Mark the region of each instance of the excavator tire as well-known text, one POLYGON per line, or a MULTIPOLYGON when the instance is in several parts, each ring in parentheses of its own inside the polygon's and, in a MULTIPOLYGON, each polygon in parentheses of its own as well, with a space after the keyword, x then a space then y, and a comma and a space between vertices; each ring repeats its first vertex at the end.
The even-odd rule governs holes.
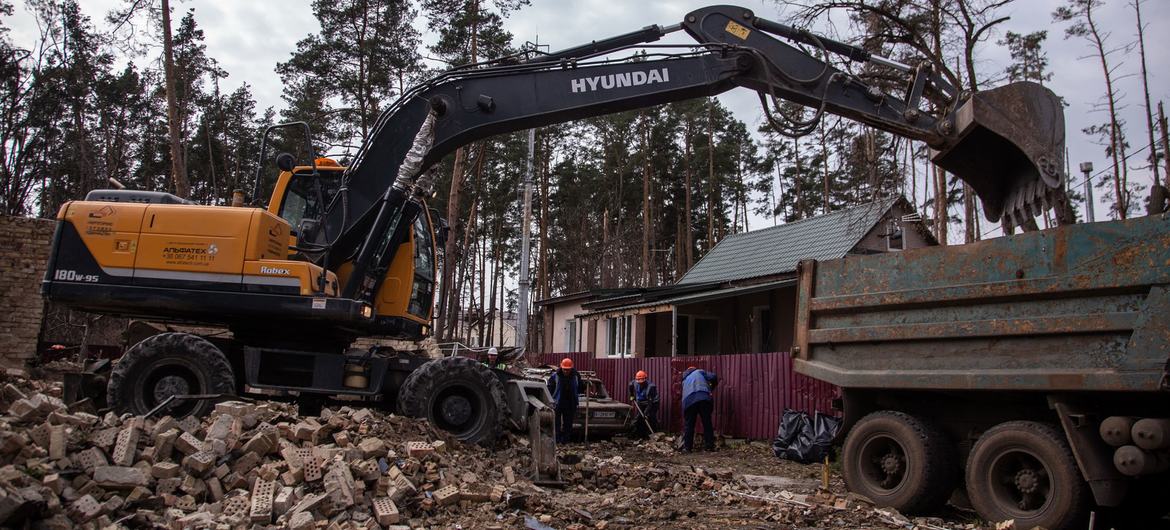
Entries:
POLYGON ((397 402, 400 414, 427 419, 432 425, 450 432, 459 440, 486 445, 494 444, 503 427, 507 412, 503 385, 490 369, 474 360, 462 357, 444 357, 426 363, 410 374, 399 391, 397 402))
MULTIPOLYGON (((129 412, 138 415, 146 414, 172 394, 233 394, 235 389, 234 373, 227 359, 218 348, 202 337, 185 333, 161 333, 147 338, 131 347, 117 362, 112 369, 107 390, 108 404, 119 413, 129 412)), ((199 417, 209 412, 214 402, 210 400, 175 400, 165 413, 177 418, 192 415, 199 417)))

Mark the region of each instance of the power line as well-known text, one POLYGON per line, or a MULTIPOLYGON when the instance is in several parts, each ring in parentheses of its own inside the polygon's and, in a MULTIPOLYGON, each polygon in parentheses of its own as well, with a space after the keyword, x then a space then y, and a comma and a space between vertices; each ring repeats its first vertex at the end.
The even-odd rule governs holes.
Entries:
MULTIPOLYGON (((1125 158, 1120 161, 1125 164, 1131 158, 1147 150, 1151 146, 1147 145, 1138 150, 1128 154, 1125 158)), ((1107 167, 1088 177, 1091 180, 1109 172, 1111 168, 1107 167)), ((1084 179, 1083 177, 1078 181, 1074 181, 1071 177, 1067 188, 1071 188, 1076 185, 1084 184, 1084 179)))

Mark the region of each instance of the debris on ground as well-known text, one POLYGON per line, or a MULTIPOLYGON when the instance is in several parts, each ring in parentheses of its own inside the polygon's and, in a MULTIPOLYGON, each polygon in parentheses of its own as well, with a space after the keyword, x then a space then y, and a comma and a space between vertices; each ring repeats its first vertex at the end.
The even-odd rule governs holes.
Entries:
POLYGON ((423 421, 372 410, 347 407, 327 408, 315 417, 298 416, 294 405, 277 402, 221 401, 205 419, 98 414, 85 402, 66 405, 58 383, 9 376, 0 383, 0 457, 0 526, 9 527, 33 522, 33 527, 54 529, 144 527, 175 528, 248 528, 272 526, 297 530, 359 528, 530 528, 582 529, 738 527, 977 528, 971 524, 949 524, 940 519, 908 519, 890 510, 877 510, 862 498, 846 494, 838 482, 830 492, 821 489, 819 465, 804 466, 771 457, 767 444, 726 441, 717 453, 682 455, 673 451, 674 438, 659 433, 645 441, 618 440, 561 446, 563 489, 537 486, 526 478, 531 464, 525 440, 512 435, 491 449, 461 443, 423 421))

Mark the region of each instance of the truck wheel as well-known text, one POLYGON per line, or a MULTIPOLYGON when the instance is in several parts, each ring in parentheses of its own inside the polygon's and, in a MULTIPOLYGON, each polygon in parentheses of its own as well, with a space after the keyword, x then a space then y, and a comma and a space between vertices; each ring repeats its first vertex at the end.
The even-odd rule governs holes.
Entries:
POLYGON ((399 411, 406 416, 425 418, 434 426, 449 431, 460 440, 473 443, 493 444, 498 436, 506 413, 504 390, 500 381, 486 366, 465 357, 446 357, 427 362, 410 374, 399 391, 398 402, 399 411))
POLYGON ((937 509, 945 503, 955 488, 957 475, 952 446, 943 434, 926 422, 905 413, 894 411, 878 411, 865 416, 850 431, 844 444, 844 479, 849 490, 867 497, 880 506, 889 506, 906 513, 921 513, 937 509))
MULTIPOLYGON (((228 361, 220 350, 202 337, 184 333, 163 333, 146 338, 126 351, 113 367, 107 389, 108 404, 119 413, 128 412, 138 415, 146 414, 171 395, 196 394, 233 394, 235 387, 234 373, 228 361)), ((174 401, 165 413, 177 418, 190 415, 203 416, 211 409, 212 402, 208 400, 174 401)))
POLYGON ((1068 528, 1081 519, 1087 500, 1086 488, 1064 434, 1053 426, 1030 421, 1009 421, 988 430, 976 441, 968 458, 966 473, 967 491, 973 506, 983 518, 995 522, 1014 519, 1018 528, 1044 527, 1053 529, 1068 528))

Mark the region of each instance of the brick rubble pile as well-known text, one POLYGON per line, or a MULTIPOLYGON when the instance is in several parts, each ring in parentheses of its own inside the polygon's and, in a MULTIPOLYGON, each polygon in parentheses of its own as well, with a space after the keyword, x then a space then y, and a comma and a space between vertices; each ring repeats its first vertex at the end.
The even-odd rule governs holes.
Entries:
MULTIPOLYGON (((84 402, 66 407, 59 384, 22 380, 0 385, 0 468, 0 527, 73 528, 290 528, 295 530, 381 528, 562 528, 566 530, 644 528, 703 528, 765 524, 785 527, 976 528, 972 524, 948 526, 936 518, 909 520, 891 510, 876 510, 863 499, 818 489, 816 479, 796 478, 778 485, 753 483, 746 474, 713 465, 678 462, 669 435, 638 442, 625 440, 561 447, 563 489, 543 488, 530 482, 528 440, 511 434, 494 449, 463 444, 423 422, 369 409, 345 407, 326 409, 317 417, 298 417, 295 407, 287 403, 230 401, 218 404, 206 419, 145 418, 86 412, 84 402)), ((723 449, 723 461, 751 460, 765 467, 779 462, 753 444, 723 449)), ((818 476, 817 466, 797 468, 801 474, 818 476)))

